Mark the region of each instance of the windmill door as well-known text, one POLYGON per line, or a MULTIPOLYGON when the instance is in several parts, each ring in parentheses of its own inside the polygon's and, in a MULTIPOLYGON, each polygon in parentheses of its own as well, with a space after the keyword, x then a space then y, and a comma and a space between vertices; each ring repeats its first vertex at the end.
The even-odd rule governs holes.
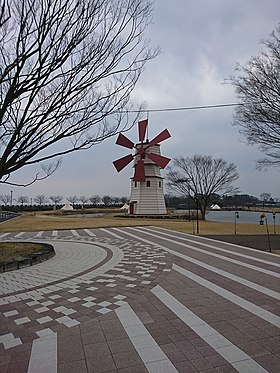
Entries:
POLYGON ((132 201, 131 203, 130 201, 130 214, 134 214, 135 212, 136 201, 132 201))

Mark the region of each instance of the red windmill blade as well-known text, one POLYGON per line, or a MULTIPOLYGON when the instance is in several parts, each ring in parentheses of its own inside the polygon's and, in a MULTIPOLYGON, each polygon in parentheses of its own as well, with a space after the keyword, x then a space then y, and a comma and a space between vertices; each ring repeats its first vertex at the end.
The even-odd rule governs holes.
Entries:
POLYGON ((116 144, 131 149, 136 148, 135 155, 130 154, 123 157, 113 162, 116 169, 119 172, 124 168, 137 156, 135 163, 134 170, 134 174, 133 181, 145 182, 145 160, 144 162, 145 155, 160 168, 165 168, 168 163, 169 163, 170 159, 159 154, 145 152, 151 147, 154 146, 172 136, 167 129, 164 130, 155 137, 149 142, 143 143, 145 139, 148 123, 148 119, 138 122, 139 143, 136 145, 129 139, 127 137, 120 133, 117 139, 116 144))
POLYGON ((149 153, 148 156, 149 159, 151 160, 161 168, 164 169, 166 167, 170 160, 171 159, 154 153, 149 153))
POLYGON ((171 136, 168 130, 166 129, 164 130, 153 139, 150 141, 148 147, 145 148, 145 150, 149 147, 153 146, 167 139, 171 136))
POLYGON ((146 133, 148 122, 147 118, 146 120, 145 120, 138 122, 139 141, 142 142, 144 141, 146 133))
POLYGON ((116 144, 117 144, 124 147, 132 149, 134 147, 134 143, 121 133, 118 136, 117 141, 116 139, 116 144))
POLYGON ((114 161, 113 163, 117 171, 119 172, 124 168, 133 160, 133 156, 131 154, 126 156, 125 156, 119 159, 114 161))

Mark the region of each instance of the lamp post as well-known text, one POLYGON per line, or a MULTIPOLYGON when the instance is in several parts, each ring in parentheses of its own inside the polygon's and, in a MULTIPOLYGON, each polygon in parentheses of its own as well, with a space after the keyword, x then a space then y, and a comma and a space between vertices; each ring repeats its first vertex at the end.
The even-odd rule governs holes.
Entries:
POLYGON ((190 195, 190 190, 188 193, 188 211, 189 223, 191 220, 191 209, 190 200, 191 196, 190 195))
POLYGON ((274 230, 274 234, 276 234, 276 227, 275 222, 276 216, 276 212, 271 213, 273 214, 273 222, 274 230))
POLYGON ((268 227, 267 218, 265 214, 261 214, 260 217, 260 222, 259 220, 260 225, 264 225, 264 220, 266 224, 266 227, 268 241, 269 251, 271 252, 270 238, 269 231, 268 227))
POLYGON ((234 234, 238 233, 237 232, 237 219, 239 219, 239 214, 236 210, 235 215, 235 227, 234 234))
POLYGON ((196 196, 196 229, 198 235, 199 233, 199 224, 198 209, 198 199, 196 196))
POLYGON ((196 194, 195 193, 194 198, 196 202, 196 224, 197 234, 199 234, 199 218, 198 213, 199 209, 198 208, 198 204, 199 198, 202 199, 204 198, 204 195, 202 194, 196 194))
POLYGON ((10 201, 10 205, 12 208, 13 200, 13 192, 11 189, 10 195, 11 194, 10 201))

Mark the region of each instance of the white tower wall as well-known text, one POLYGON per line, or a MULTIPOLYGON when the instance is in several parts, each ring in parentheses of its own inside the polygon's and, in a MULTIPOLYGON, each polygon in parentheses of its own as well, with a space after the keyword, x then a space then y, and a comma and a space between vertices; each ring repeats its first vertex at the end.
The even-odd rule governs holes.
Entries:
MULTIPOLYGON (((160 167, 153 163, 146 155, 144 159, 145 173, 145 182, 135 182, 131 177, 131 188, 130 205, 131 207, 130 212, 134 214, 151 215, 166 214, 166 207, 164 197, 163 179, 160 173, 160 167)), ((151 147, 147 150, 147 153, 151 152, 160 155, 160 145, 156 145, 151 147)), ((140 156, 136 156, 135 163, 136 163, 140 156)))

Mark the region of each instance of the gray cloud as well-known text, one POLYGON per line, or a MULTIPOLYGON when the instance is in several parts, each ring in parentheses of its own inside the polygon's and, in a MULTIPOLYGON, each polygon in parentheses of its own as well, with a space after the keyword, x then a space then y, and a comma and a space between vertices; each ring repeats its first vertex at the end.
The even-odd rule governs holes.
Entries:
MULTIPOLYGON (((155 0, 154 18, 149 30, 149 36, 153 45, 158 45, 163 52, 147 66, 132 97, 136 102, 147 101, 149 109, 227 103, 236 101, 233 88, 227 84, 223 84, 225 79, 234 73, 234 67, 237 61, 244 64, 251 56, 260 52, 261 48, 259 41, 268 37, 272 30, 279 23, 280 3, 276 0, 265 1, 261 0, 172 0, 155 0)), ((190 156, 197 153, 210 154, 236 164, 240 175, 238 183, 241 192, 258 196, 263 192, 271 193, 275 197, 280 197, 280 179, 279 170, 273 169, 266 172, 260 172, 255 170, 255 160, 263 156, 256 147, 248 146, 243 142, 237 128, 232 127, 232 108, 214 109, 149 114, 149 123, 150 139, 167 126, 173 137, 162 144, 162 153, 172 158, 179 155, 190 156)), ((67 196, 71 194, 86 195, 98 194, 129 195, 130 176, 133 168, 128 167, 118 175, 113 167, 112 161, 128 153, 126 149, 115 145, 115 139, 110 139, 87 151, 73 154, 65 158, 59 171, 44 182, 40 182, 26 189, 14 188, 16 193, 33 195, 40 194, 60 194, 67 196)), ((127 135, 133 142, 137 140, 136 129, 132 129, 127 135)), ((33 170, 26 168, 19 173, 20 178, 32 174, 33 170)), ((2 193, 11 190, 10 186, 1 188, 2 193)))

